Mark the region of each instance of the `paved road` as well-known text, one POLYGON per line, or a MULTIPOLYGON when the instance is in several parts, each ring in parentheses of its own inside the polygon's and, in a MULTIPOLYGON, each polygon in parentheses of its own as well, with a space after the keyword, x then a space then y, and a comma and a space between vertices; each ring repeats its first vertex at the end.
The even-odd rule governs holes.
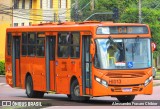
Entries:
MULTIPOLYGON (((16 89, 12 88, 6 84, 5 85, 5 81, 4 77, 0 77, 0 100, 45 100, 43 101, 47 100, 48 104, 44 104, 48 106, 50 105, 54 105, 54 107, 49 107, 46 109, 58 108, 62 108, 60 109, 66 108, 70 108, 70 109, 74 108, 79 109, 85 108, 90 109, 88 108, 93 109, 97 108, 97 106, 101 106, 101 108, 105 108, 106 109, 105 105, 111 105, 113 101, 114 101, 118 100, 116 98, 108 97, 99 97, 91 98, 91 100, 87 102, 83 103, 74 102, 69 100, 66 95, 60 94, 45 94, 44 98, 42 99, 31 99, 26 97, 25 90, 21 89, 16 89), (81 107, 83 106, 88 106, 86 107, 81 107), (68 107, 63 107, 66 106, 68 107), (72 107, 73 106, 75 107, 72 107)), ((160 95, 159 90, 160 92, 160 86, 157 86, 160 82, 159 80, 157 80, 153 82, 155 83, 153 84, 157 84, 155 87, 154 85, 153 94, 151 95, 140 95, 136 96, 135 100, 160 100, 160 95)), ((108 106, 106 107, 110 108, 108 107, 115 109, 122 107, 124 109, 133 109, 137 108, 142 109, 142 106, 108 106)), ((147 109, 159 109, 160 107, 158 106, 148 106, 144 108, 147 109)))

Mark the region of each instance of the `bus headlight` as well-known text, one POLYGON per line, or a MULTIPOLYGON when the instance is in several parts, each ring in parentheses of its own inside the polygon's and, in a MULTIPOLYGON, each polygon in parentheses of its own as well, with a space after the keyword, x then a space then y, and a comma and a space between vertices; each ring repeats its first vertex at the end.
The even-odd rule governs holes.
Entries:
POLYGON ((147 86, 152 80, 152 76, 151 76, 145 81, 144 86, 147 86))
POLYGON ((101 84, 106 87, 108 87, 108 82, 95 76, 95 80, 101 84))
POLYGON ((102 81, 102 85, 105 85, 103 86, 108 87, 108 85, 107 81, 103 80, 102 81))

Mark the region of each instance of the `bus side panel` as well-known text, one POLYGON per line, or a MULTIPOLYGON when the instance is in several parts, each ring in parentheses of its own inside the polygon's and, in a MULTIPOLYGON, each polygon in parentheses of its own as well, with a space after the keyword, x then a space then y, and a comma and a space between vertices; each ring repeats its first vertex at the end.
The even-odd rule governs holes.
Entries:
POLYGON ((45 65, 45 58, 34 58, 34 63, 32 67, 33 69, 33 76, 34 84, 33 82, 34 86, 34 90, 41 91, 46 91, 46 72, 45 68, 46 70, 45 65))
POLYGON ((71 70, 70 65, 71 67, 70 63, 70 60, 68 59, 56 59, 59 60, 55 63, 57 63, 56 68, 56 92, 58 93, 69 94, 70 92, 69 88, 70 86, 70 80, 68 75, 70 74, 70 68, 71 70))
POLYGON ((25 88, 25 84, 26 80, 25 82, 26 78, 26 74, 29 73, 31 74, 31 70, 29 66, 28 61, 26 57, 21 56, 20 67, 21 67, 20 71, 21 69, 21 84, 23 89, 25 88))
POLYGON ((12 42, 13 38, 12 40, 12 34, 8 32, 6 35, 5 51, 5 69, 6 83, 10 85, 12 88, 13 86, 13 81, 12 78, 13 80, 12 73, 12 42))
POLYGON ((16 86, 21 87, 21 80, 20 67, 20 60, 18 59, 16 59, 16 86))
MULTIPOLYGON (((80 95, 82 95, 82 76, 81 71, 83 66, 81 66, 81 58, 75 59, 72 58, 71 61, 71 67, 70 65, 71 69, 71 74, 72 76, 70 77, 75 76, 76 76, 77 79, 80 87, 80 95)), ((71 82, 70 84, 72 84, 71 82)), ((69 90, 70 90, 70 89, 69 88, 69 90)))
POLYGON ((8 84, 12 87, 13 87, 12 74, 12 61, 11 63, 12 59, 10 56, 6 56, 5 61, 5 69, 6 83, 8 84))
POLYGON ((55 64, 54 66, 55 61, 50 61, 50 90, 53 90, 54 92, 55 88, 55 83, 54 85, 55 81, 54 83, 55 79, 54 81, 55 74, 54 76, 55 72, 55 66, 54 68, 55 64))
POLYGON ((55 92, 59 93, 64 94, 69 94, 70 93, 69 90, 69 78, 63 77, 58 77, 56 78, 57 84, 57 91, 55 92))

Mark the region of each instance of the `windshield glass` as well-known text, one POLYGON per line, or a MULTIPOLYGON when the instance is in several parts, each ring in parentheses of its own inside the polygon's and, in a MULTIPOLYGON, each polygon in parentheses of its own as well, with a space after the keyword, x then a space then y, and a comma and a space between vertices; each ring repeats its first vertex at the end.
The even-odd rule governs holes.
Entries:
POLYGON ((151 54, 150 39, 148 38, 144 38, 124 39, 114 39, 110 38, 108 39, 96 39, 96 46, 95 63, 95 67, 102 69, 129 69, 146 68, 151 67, 151 54))

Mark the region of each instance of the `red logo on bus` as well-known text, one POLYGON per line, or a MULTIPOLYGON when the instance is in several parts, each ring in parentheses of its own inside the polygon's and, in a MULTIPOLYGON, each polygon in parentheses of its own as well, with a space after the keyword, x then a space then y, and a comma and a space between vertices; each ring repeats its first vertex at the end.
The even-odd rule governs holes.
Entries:
POLYGON ((153 41, 151 44, 152 48, 152 51, 155 51, 156 47, 156 45, 153 41))

